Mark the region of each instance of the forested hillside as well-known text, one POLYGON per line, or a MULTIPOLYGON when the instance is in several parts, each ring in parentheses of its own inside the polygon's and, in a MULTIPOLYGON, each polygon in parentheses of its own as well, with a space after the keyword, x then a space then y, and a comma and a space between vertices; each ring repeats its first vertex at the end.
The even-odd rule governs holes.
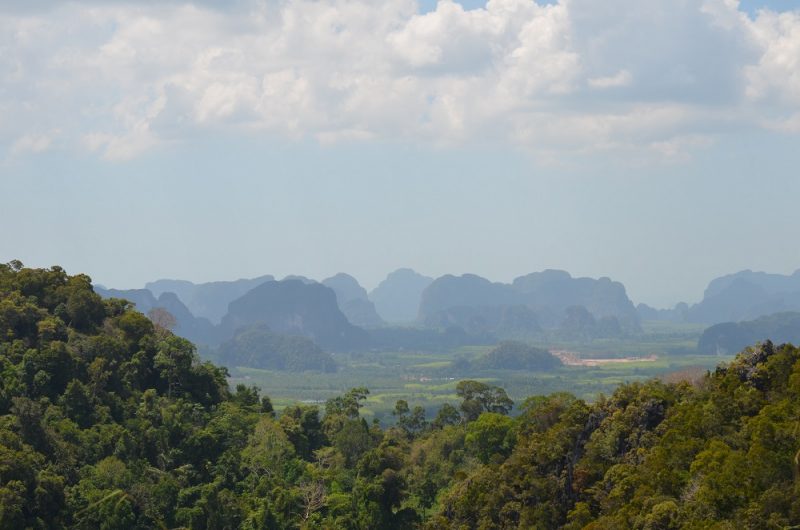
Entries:
POLYGON ((791 346, 775 347, 769 341, 760 347, 744 351, 734 363, 700 379, 681 381, 679 374, 672 380, 622 385, 613 394, 590 405, 567 394, 533 397, 526 401, 514 425, 513 451, 498 451, 487 466, 478 467, 444 496, 439 513, 429 528, 572 528, 605 529, 634 528, 650 529, 695 528, 793 528, 800 523, 800 467, 800 350, 791 346))
POLYGON ((729 322, 713 325, 705 330, 698 341, 698 352, 712 354, 719 352, 731 353, 736 352, 764 337, 769 337, 776 342, 788 342, 800 344, 800 312, 782 312, 761 317, 751 321, 729 322))
MULTIPOLYGON (((591 405, 567 393, 529 397, 511 418, 513 402, 502 388, 478 381, 458 382, 453 402, 429 417, 420 404, 398 400, 393 411, 398 425, 383 429, 377 421, 370 425, 360 416, 368 388, 355 388, 318 406, 297 403, 276 414, 266 392, 241 384, 230 390, 225 369, 199 362, 194 346, 117 299, 101 300, 85 275, 70 276, 60 268, 28 269, 16 261, 0 267, 0 528, 327 528, 331 529, 480 528, 787 528, 800 524, 800 349, 766 343, 743 352, 736 361, 702 377, 687 373, 620 387, 591 405)), ((511 343, 487 355, 484 362, 525 364, 547 360, 543 352, 511 343)))

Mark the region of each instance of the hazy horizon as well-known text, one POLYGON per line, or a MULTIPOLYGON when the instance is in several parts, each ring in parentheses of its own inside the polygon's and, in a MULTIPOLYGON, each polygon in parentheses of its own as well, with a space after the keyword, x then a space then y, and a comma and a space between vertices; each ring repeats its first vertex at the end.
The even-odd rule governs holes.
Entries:
POLYGON ((573 277, 609 277, 624 284, 632 301, 660 308, 700 301, 709 280, 746 269, 788 275, 800 267, 800 248, 792 244, 800 226, 795 210, 800 184, 800 8, 796 2, 711 0, 694 3, 623 0, 617 2, 505 0, 400 0, 236 1, 231 3, 79 0, 61 5, 42 1, 0 5, 0 262, 18 259, 30 267, 60 266, 112 288, 139 288, 162 277, 202 282, 297 274, 320 280, 345 271, 370 291, 393 270, 407 266, 426 276, 472 273, 500 282, 547 269, 567 270, 573 277))
MULTIPOLYGON (((268 272, 254 276, 221 278, 199 281, 177 276, 152 279, 141 284, 126 286, 108 285, 93 279, 93 283, 108 289, 126 290, 131 289, 147 289, 146 284, 160 280, 175 281, 189 281, 197 285, 212 282, 231 282, 239 280, 247 280, 262 276, 273 276, 278 282, 290 276, 302 276, 314 281, 321 282, 339 273, 344 273, 354 277, 368 293, 375 289, 386 277, 385 275, 373 285, 364 282, 346 271, 336 271, 338 272, 318 277, 295 273, 276 275, 268 272)), ((689 306, 702 301, 703 293, 695 300, 681 300, 665 305, 653 304, 643 300, 636 300, 628 291, 628 296, 634 304, 644 303, 656 309, 673 309, 677 303, 686 302, 689 306)), ((475 273, 466 272, 457 274, 447 273, 440 275, 430 275, 414 270, 419 274, 436 279, 447 274, 458 276, 475 273)), ((502 283, 509 284, 516 278, 525 274, 506 279, 485 278, 495 283, 502 283)), ((754 270, 755 273, 764 272, 771 274, 783 274, 769 271, 762 271, 754 270)), ((570 273, 573 278, 586 277, 570 273)), ((611 280, 621 282, 624 286, 624 282, 612 277, 611 280)), ((728 274, 734 274, 743 271, 733 271, 728 274)), ((596 276, 592 279, 597 279, 603 276, 596 276)), ((399 269, 407 269, 409 267, 400 267, 399 269)), ((541 271, 530 271, 528 274, 541 271)), ((394 273, 397 269, 387 272, 394 273)), ((794 271, 784 274, 791 275, 794 271)))

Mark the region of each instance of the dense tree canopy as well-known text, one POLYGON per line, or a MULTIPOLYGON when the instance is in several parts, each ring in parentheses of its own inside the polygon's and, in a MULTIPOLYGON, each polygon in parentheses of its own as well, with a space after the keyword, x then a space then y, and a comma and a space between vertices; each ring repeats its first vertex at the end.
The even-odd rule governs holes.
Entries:
POLYGON ((384 430, 361 417, 369 389, 357 387, 327 401, 323 413, 317 405, 294 404, 277 415, 268 396, 241 383, 233 393, 228 387, 225 369, 199 362, 193 345, 137 312, 125 300, 100 300, 86 276, 68 276, 61 268, 29 269, 15 261, 0 268, 0 528, 323 528, 336 529, 475 528, 656 529, 689 528, 790 528, 800 525, 800 349, 766 342, 702 378, 659 380, 623 385, 591 405, 565 392, 528 398, 511 418, 512 402, 503 388, 472 380, 456 383, 457 404, 444 406, 430 423, 420 405, 399 400, 394 408, 399 424, 384 430))
MULTIPOLYGON (((443 500, 441 512, 429 528, 654 528, 789 528, 800 524, 800 485, 797 462, 800 446, 800 350, 791 346, 775 347, 768 341, 757 349, 747 349, 728 367, 723 366, 694 386, 689 381, 665 384, 659 380, 620 386, 612 395, 589 405, 565 393, 528 399, 518 420, 515 448, 505 460, 502 453, 455 486, 443 500)), ((494 439, 500 441, 500 425, 481 430, 496 433, 494 439)), ((507 435, 495 447, 510 443, 507 435)))

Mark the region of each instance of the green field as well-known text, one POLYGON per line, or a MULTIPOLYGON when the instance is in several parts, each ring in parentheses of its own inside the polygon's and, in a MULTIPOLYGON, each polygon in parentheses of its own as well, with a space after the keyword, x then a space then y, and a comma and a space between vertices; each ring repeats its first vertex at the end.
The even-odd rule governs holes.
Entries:
POLYGON ((647 361, 603 363, 597 366, 564 366, 553 372, 543 373, 503 370, 474 371, 469 368, 469 360, 488 351, 490 347, 466 347, 431 352, 409 351, 358 352, 334 355, 340 369, 335 374, 277 372, 241 367, 230 367, 232 388, 241 383, 258 386, 279 410, 298 401, 319 404, 322 408, 328 398, 341 395, 353 388, 366 387, 371 392, 361 413, 369 419, 378 418, 384 426, 393 422, 391 413, 397 400, 404 399, 413 407, 419 405, 425 408, 430 419, 444 403, 458 404, 455 388, 459 380, 474 379, 504 387, 516 404, 533 395, 567 391, 588 401, 594 401, 599 393, 610 394, 618 383, 640 381, 691 367, 697 372, 713 368, 721 362, 729 362, 733 357, 709 356, 669 353, 676 351, 693 351, 703 326, 663 323, 649 323, 644 327, 644 333, 635 339, 594 341, 589 344, 563 343, 535 344, 540 347, 569 350, 581 358, 618 358, 659 356, 656 361, 647 361))

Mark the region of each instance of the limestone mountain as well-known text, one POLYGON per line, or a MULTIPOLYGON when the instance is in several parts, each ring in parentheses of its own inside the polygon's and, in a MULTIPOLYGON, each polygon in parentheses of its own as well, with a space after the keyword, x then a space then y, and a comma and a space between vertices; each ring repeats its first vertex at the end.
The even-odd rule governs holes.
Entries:
POLYGON ((470 312, 463 308, 481 308, 480 313, 489 320, 496 319, 487 308, 525 306, 535 311, 537 324, 547 326, 560 323, 550 315, 561 315, 568 307, 583 306, 598 320, 608 317, 616 320, 624 331, 635 332, 639 330, 637 313, 622 284, 606 278, 573 278, 565 271, 548 270, 538 273, 534 273, 515 279, 512 284, 494 283, 475 275, 467 274, 457 277, 449 275, 437 279, 423 292, 419 312, 419 321, 426 322, 435 314, 439 319, 443 310, 458 319, 457 315, 466 315, 470 312))
POLYGON ((339 273, 332 277, 322 280, 322 284, 334 290, 339 308, 351 323, 358 326, 379 326, 385 323, 377 313, 374 305, 368 298, 367 291, 360 285, 356 279, 346 273, 339 273))
POLYGON ((418 316, 420 321, 424 321, 428 316, 440 311, 458 307, 479 307, 483 306, 494 307, 519 304, 522 300, 522 295, 509 284, 493 283, 486 279, 473 274, 465 274, 461 276, 446 275, 436 279, 424 290, 420 303, 418 316))
POLYGON ((427 317, 423 324, 427 327, 445 329, 452 326, 459 326, 470 332, 487 332, 495 329, 504 336, 524 336, 542 331, 536 311, 524 305, 488 306, 460 306, 438 311, 427 317))
POLYGON ((793 274, 789 275, 774 274, 763 272, 754 272, 748 269, 714 279, 710 283, 704 294, 704 298, 709 298, 717 295, 732 285, 732 283, 738 279, 742 279, 752 284, 760 286, 770 295, 778 295, 789 292, 800 292, 800 269, 796 270, 793 274))
POLYGON ((472 361, 474 366, 486 369, 502 369, 532 371, 551 371, 563 364, 560 360, 545 349, 532 347, 520 342, 512 341, 504 341, 484 354, 479 356, 472 361))
POLYGON ((322 350, 317 343, 306 337, 295 335, 284 335, 273 332, 265 323, 257 323, 238 328, 230 339, 220 345, 218 355, 219 362, 230 367, 242 366, 270 370, 299 372, 311 370, 329 373, 336 371, 336 364, 330 354, 322 350))
POLYGON ((230 337, 239 326, 263 322, 273 331, 280 334, 299 335, 311 338, 324 348, 338 350, 360 347, 368 343, 368 336, 362 329, 350 323, 339 308, 334 291, 319 283, 306 284, 299 280, 284 280, 263 283, 229 304, 229 311, 222 320, 220 327, 223 336, 230 337))
POLYGON ((682 322, 685 321, 689 306, 684 302, 680 302, 672 309, 656 309, 645 304, 641 303, 636 306, 636 312, 641 322, 649 321, 682 322))
POLYGON ((370 300, 352 299, 340 305, 341 310, 352 324, 365 327, 373 327, 385 325, 385 321, 377 314, 374 304, 370 300))
POLYGON ((153 282, 149 282, 145 284, 145 289, 149 290, 156 298, 165 292, 171 292, 176 294, 183 303, 189 306, 192 295, 199 285, 187 280, 160 279, 153 282))
POLYGON ((607 277, 596 278, 573 278, 565 271, 547 270, 539 273, 533 273, 515 279, 512 284, 524 297, 524 303, 531 307, 547 307, 562 311, 572 306, 583 306, 597 319, 605 317, 616 317, 624 328, 638 331, 638 319, 634 305, 628 297, 624 285, 607 277))
POLYGON ((363 288, 355 278, 345 273, 339 273, 331 277, 324 279, 321 283, 327 287, 333 289, 337 296, 337 300, 342 303, 355 299, 368 300, 367 290, 363 288))
POLYGON ((369 299, 375 304, 375 308, 379 316, 387 322, 412 322, 417 318, 419 310, 422 292, 435 280, 417 273, 413 269, 403 268, 391 273, 373 290, 369 294, 369 299))
POLYGON ((174 292, 162 292, 157 299, 149 289, 134 289, 128 290, 104 289, 98 286, 93 286, 95 292, 105 299, 115 298, 124 299, 134 303, 137 311, 146 314, 153 308, 164 308, 175 317, 177 324, 176 329, 172 330, 175 334, 197 343, 209 343, 215 340, 215 327, 208 319, 195 317, 174 292))
POLYGON ((685 318, 686 322, 713 324, 749 320, 779 312, 792 311, 800 311, 800 269, 791 275, 770 274, 745 270, 737 273, 721 277, 711 281, 704 294, 704 298, 701 302, 690 307, 685 318))
POLYGON ((789 343, 796 344, 800 343, 800 312, 780 312, 748 321, 719 323, 711 326, 704 331, 698 342, 698 353, 708 355, 728 355, 739 351, 748 346, 768 339, 776 343, 789 343))
POLYGON ((307 284, 320 283, 316 281, 316 280, 308 278, 304 276, 300 275, 289 275, 285 277, 280 281, 292 280, 296 280, 300 281, 305 284, 307 284))
POLYGON ((241 279, 234 281, 220 281, 197 284, 184 280, 159 280, 147 283, 145 287, 157 297, 166 292, 174 292, 194 316, 206 318, 217 325, 227 312, 229 303, 243 295, 253 288, 268 281, 273 281, 274 277, 269 274, 252 279, 241 279))

